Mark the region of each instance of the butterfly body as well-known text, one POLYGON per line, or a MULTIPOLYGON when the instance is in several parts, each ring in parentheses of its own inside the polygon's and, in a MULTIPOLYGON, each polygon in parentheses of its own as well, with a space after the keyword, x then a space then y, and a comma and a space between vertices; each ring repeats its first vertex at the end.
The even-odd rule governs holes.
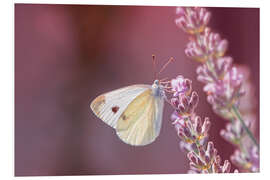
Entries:
POLYGON ((149 144, 154 141, 159 134, 161 127, 163 110, 165 93, 163 87, 160 83, 159 80, 155 80, 152 86, 150 85, 135 85, 129 86, 106 93, 101 95, 94 99, 90 106, 95 115, 109 125, 115 129, 118 136, 122 141, 128 144, 136 146, 149 144))

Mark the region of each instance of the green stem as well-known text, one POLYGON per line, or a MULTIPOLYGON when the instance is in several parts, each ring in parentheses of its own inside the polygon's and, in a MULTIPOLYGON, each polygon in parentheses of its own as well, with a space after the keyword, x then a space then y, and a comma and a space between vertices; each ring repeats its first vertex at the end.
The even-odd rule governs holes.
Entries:
POLYGON ((237 118, 238 119, 240 120, 241 124, 242 125, 244 129, 247 133, 249 137, 257 147, 259 150, 259 145, 256 140, 254 136, 253 135, 253 134, 246 125, 243 119, 242 118, 242 117, 238 109, 234 104, 232 107, 232 109, 234 114, 237 118))
MULTIPOLYGON (((240 138, 238 138, 233 141, 235 145, 239 146, 238 147, 245 155, 246 156, 248 157, 248 153, 245 146, 244 146, 242 142, 242 138, 240 134, 236 134, 239 135, 240 138)), ((238 132, 236 129, 236 127, 234 123, 235 123, 236 119, 232 118, 231 117, 230 121, 232 125, 233 131, 238 132)))

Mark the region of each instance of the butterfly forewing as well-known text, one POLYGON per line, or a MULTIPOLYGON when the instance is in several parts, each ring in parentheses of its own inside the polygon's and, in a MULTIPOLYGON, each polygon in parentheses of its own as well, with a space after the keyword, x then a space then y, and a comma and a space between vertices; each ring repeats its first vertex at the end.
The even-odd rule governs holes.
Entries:
POLYGON ((127 107, 134 99, 145 91, 151 89, 151 85, 131 85, 133 86, 129 86, 106 93, 99 96, 95 99, 93 101, 90 106, 95 115, 105 122, 107 124, 114 128, 116 128, 116 126, 117 122, 121 115, 127 107))

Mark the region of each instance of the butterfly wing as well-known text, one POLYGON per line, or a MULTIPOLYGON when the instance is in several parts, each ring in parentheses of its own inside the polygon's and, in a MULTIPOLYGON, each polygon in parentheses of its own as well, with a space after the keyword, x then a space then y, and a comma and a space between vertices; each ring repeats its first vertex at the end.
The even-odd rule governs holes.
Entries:
POLYGON ((128 144, 136 146, 141 145, 145 145, 149 144, 154 141, 159 134, 161 126, 163 110, 164 102, 163 97, 157 96, 152 95, 152 89, 146 90, 138 96, 128 105, 126 109, 121 115, 117 122, 116 129, 117 134, 121 140, 128 144))
POLYGON ((150 85, 131 85, 133 86, 129 86, 122 88, 106 93, 103 94, 94 99, 91 104, 90 107, 97 117, 104 121, 107 124, 114 128, 116 128, 116 124, 121 115, 130 103, 139 95, 145 91, 152 88, 151 87, 150 85))

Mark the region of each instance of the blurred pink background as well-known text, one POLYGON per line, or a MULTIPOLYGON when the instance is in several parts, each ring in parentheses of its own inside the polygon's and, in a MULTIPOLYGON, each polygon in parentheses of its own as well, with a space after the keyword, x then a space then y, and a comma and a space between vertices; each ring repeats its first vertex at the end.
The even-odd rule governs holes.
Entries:
MULTIPOLYGON (((223 160, 229 158, 235 148, 220 137, 219 132, 225 126, 225 121, 213 113, 210 106, 206 101, 206 96, 202 91, 203 84, 197 81, 195 69, 199 64, 185 57, 184 50, 189 38, 174 24, 175 14, 175 7, 105 6, 77 5, 45 5, 15 4, 15 172, 15 176, 64 175, 125 174, 145 174, 186 173, 189 167, 186 155, 179 148, 179 140, 170 122, 169 117, 173 110, 168 104, 165 108, 161 133, 154 143, 144 147, 132 147, 120 141, 112 128, 106 125, 93 114, 89 108, 90 102, 99 94, 125 86, 139 83, 152 84, 153 80, 152 54, 155 54, 160 67, 170 57, 177 59, 162 73, 161 78, 167 77, 172 78, 180 74, 193 81, 193 89, 199 93, 200 101, 197 110, 197 115, 210 117, 212 124, 210 136, 223 160)), ((247 8, 208 8, 212 13, 210 27, 229 41, 229 48, 228 55, 232 56, 237 64, 243 64, 251 67, 251 79, 256 89, 257 104, 259 104, 259 9, 247 8)), ((257 129, 256 135, 259 136, 259 129, 257 129)))

